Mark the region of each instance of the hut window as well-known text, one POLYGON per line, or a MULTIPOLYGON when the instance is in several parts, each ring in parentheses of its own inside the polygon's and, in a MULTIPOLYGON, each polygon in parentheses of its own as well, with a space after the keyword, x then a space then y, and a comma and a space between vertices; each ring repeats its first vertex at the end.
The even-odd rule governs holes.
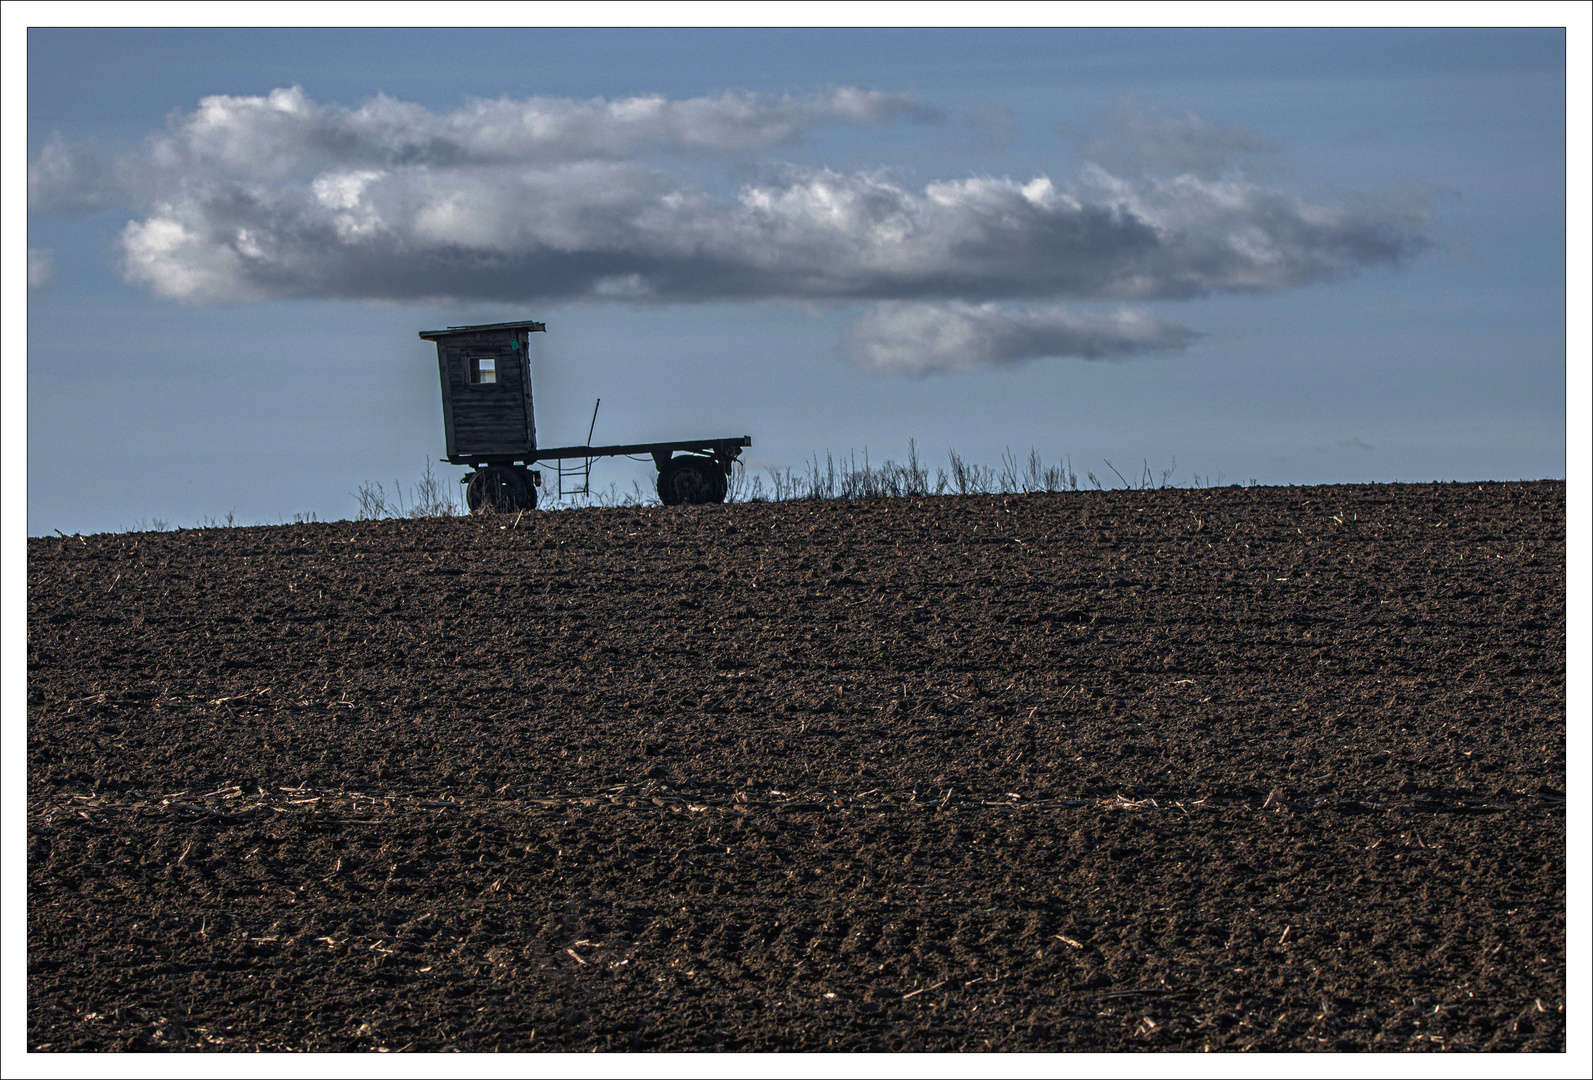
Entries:
POLYGON ((469 380, 472 385, 493 384, 497 382, 496 374, 496 360, 492 358, 470 358, 469 363, 469 380))

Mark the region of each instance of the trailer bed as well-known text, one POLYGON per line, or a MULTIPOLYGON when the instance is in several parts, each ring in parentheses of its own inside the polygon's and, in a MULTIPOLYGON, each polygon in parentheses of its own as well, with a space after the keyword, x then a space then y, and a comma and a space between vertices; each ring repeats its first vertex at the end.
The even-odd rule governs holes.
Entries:
POLYGON ((687 440, 598 446, 575 446, 552 448, 538 448, 522 458, 528 462, 559 459, 589 458, 646 454, 656 457, 678 451, 707 453, 722 452, 751 446, 750 436, 687 440))

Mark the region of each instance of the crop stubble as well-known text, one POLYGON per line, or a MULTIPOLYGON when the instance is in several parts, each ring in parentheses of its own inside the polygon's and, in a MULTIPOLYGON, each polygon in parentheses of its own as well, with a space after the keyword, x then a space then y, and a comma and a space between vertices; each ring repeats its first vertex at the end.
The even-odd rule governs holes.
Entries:
POLYGON ((1565 1047, 1564 483, 1105 492, 581 511, 502 518, 346 523, 29 540, 29 1047, 50 1050, 127 1049, 1561 1049, 1565 1047))

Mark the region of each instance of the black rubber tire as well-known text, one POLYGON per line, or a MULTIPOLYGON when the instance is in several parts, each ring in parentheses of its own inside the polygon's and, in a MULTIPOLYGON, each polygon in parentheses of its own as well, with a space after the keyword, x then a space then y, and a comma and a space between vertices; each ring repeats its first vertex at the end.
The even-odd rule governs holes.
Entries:
POLYGON ((711 458, 693 455, 672 458, 659 476, 657 488, 660 500, 666 505, 680 505, 721 503, 725 500, 727 489, 725 474, 721 466, 711 458))
POLYGON ((524 474, 519 470, 503 466, 490 466, 476 472, 470 476, 466 492, 466 501, 471 512, 477 514, 510 512, 532 508, 535 504, 535 490, 526 481, 524 474))

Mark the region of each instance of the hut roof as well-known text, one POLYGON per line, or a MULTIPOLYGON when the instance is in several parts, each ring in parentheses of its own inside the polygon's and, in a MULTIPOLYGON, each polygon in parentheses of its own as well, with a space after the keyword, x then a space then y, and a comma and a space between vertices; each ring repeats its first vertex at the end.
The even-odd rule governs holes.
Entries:
POLYGON ((451 326, 444 330, 423 331, 418 334, 420 338, 429 340, 461 334, 495 330, 526 329, 532 332, 545 332, 545 323, 527 320, 521 321, 463 326, 451 326))

